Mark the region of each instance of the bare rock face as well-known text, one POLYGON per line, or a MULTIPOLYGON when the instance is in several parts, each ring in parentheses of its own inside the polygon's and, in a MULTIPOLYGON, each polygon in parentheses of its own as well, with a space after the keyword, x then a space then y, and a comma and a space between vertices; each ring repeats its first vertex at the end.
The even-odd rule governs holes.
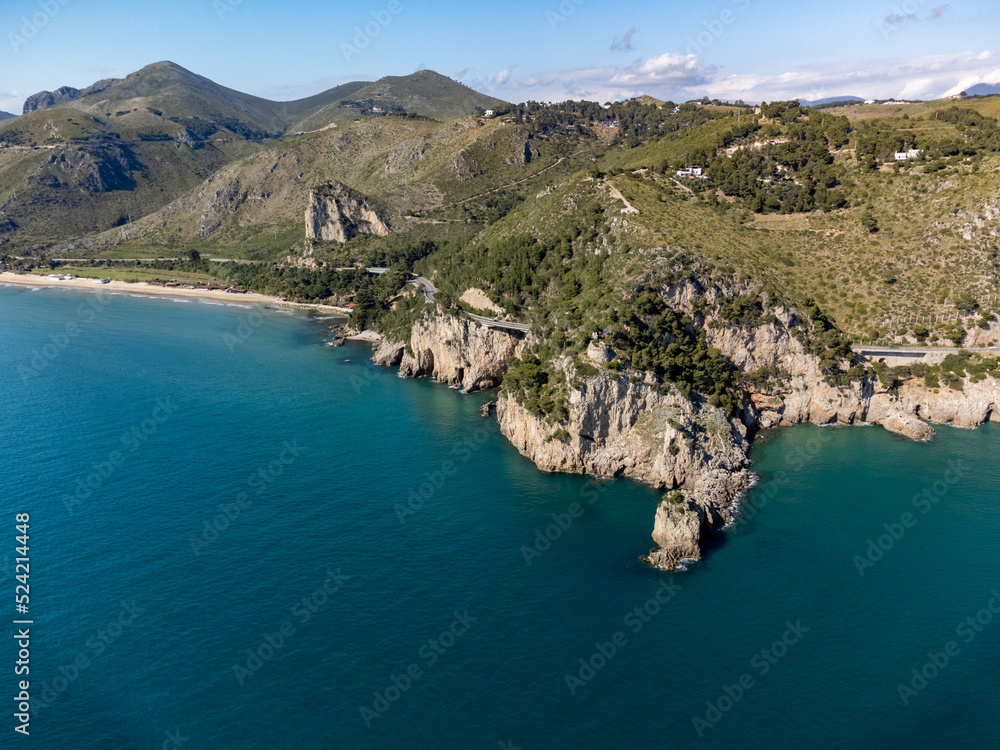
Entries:
POLYGON ((383 366, 396 366, 400 364, 405 353, 405 345, 401 343, 384 340, 377 344, 373 352, 372 360, 376 365, 383 366))
POLYGON ((569 421, 561 424, 547 422, 543 416, 529 412, 509 394, 502 395, 497 403, 501 431, 522 454, 528 457, 543 470, 632 477, 661 488, 685 486, 712 521, 729 522, 726 509, 746 481, 748 443, 744 426, 710 405, 695 406, 679 393, 602 374, 585 380, 578 390, 570 390, 569 421))
POLYGON ((471 287, 463 292, 459 299, 475 309, 489 312, 495 315, 503 314, 504 310, 493 302, 483 290, 475 287, 471 287))
POLYGON ((904 410, 936 423, 945 423, 966 428, 976 427, 988 421, 1000 421, 1000 382, 991 378, 987 378, 977 383, 966 382, 961 392, 944 387, 937 389, 931 389, 920 383, 911 381, 903 385, 900 389, 899 401, 904 410))
POLYGON ((674 502, 666 498, 659 504, 655 516, 653 538, 657 546, 644 559, 655 567, 667 570, 674 570, 682 566, 685 562, 699 560, 701 556, 700 542, 702 537, 705 518, 704 510, 698 504, 688 501, 674 502))
MULTIPOLYGON (((459 318, 443 313, 423 317, 416 323, 411 331, 410 352, 402 351, 399 356, 400 374, 403 378, 429 376, 440 382, 462 387, 467 393, 498 386, 507 370, 507 360, 521 355, 526 340, 508 332, 488 329, 472 320, 459 318)), ((392 363, 375 360, 379 365, 392 363)))
POLYGON ((423 159, 427 150, 427 143, 424 139, 420 139, 416 144, 402 144, 391 149, 387 157, 385 166, 382 172, 382 176, 386 177, 401 171, 414 162, 423 159))
POLYGON ((379 236, 387 236, 389 232, 388 226, 371 206, 365 197, 338 182, 331 182, 330 184, 310 192, 308 204, 305 214, 306 237, 343 243, 359 234, 373 234, 379 236))
POLYGON ((594 362, 600 364, 604 364, 613 360, 615 355, 613 350, 606 346, 597 342, 593 342, 588 345, 586 352, 586 356, 594 362))

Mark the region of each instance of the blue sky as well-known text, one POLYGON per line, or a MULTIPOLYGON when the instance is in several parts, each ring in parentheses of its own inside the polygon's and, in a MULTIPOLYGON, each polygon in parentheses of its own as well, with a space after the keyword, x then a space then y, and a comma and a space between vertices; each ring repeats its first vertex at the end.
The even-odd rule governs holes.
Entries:
POLYGON ((64 85, 82 87, 102 78, 122 76, 152 62, 168 59, 231 88, 275 99, 296 99, 349 80, 369 80, 430 68, 506 100, 619 99, 644 93, 675 100, 706 96, 753 101, 798 97, 810 99, 849 94, 870 97, 932 98, 956 92, 978 82, 1000 82, 1000 17, 994 1, 845 0, 835 3, 786 2, 777 0, 633 1, 625 3, 596 0, 513 0, 509 2, 406 0, 317 1, 282 4, 266 0, 5 0, 0 8, 0 109, 18 113, 26 95, 64 85))

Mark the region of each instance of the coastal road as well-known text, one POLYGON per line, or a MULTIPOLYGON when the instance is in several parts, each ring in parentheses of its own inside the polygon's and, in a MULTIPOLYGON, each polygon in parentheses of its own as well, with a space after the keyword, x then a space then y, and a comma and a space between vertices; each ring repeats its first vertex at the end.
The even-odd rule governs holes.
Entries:
MULTIPOLYGON (((434 303, 434 295, 438 290, 430 280, 416 274, 412 274, 411 282, 417 284, 422 290, 428 302, 434 303)), ((365 269, 369 274, 378 275, 382 275, 390 269, 386 267, 369 267, 365 269)), ((335 268, 337 272, 359 270, 350 266, 345 268, 335 268)))
POLYGON ((506 321, 499 321, 494 318, 489 318, 469 313, 469 317, 479 323, 489 328, 504 330, 511 330, 523 333, 528 333, 531 329, 530 325, 506 321))
MULTIPOLYGON (((59 263, 69 263, 88 262, 92 260, 111 263, 126 262, 156 262, 165 261, 174 262, 188 260, 183 257, 145 258, 96 258, 78 257, 76 258, 52 258, 53 261, 59 263)), ((210 262, 223 263, 252 264, 264 263, 266 261, 260 261, 244 259, 222 258, 201 258, 210 262)), ((14 256, 19 260, 24 260, 29 259, 18 256, 14 256)))
MULTIPOLYGON (((502 321, 469 313, 469 317, 487 328, 506 330, 511 330, 523 333, 528 333, 531 327, 526 324, 502 321)), ((430 303, 435 303, 434 296, 438 291, 434 284, 427 278, 416 274, 412 274, 411 282, 416 283, 422 290, 426 300, 430 303)), ((371 267, 366 270, 372 274, 380 275, 390 269, 382 267, 371 267)))
POLYGON ((414 275, 412 281, 422 288, 426 300, 430 303, 434 303, 434 294, 438 291, 431 281, 422 276, 414 275))
POLYGON ((856 355, 870 361, 884 361, 888 364, 897 365, 921 361, 932 363, 939 363, 949 354, 956 354, 961 350, 977 353, 1000 355, 1000 348, 996 347, 985 348, 981 347, 896 347, 861 344, 853 344, 852 348, 856 355))

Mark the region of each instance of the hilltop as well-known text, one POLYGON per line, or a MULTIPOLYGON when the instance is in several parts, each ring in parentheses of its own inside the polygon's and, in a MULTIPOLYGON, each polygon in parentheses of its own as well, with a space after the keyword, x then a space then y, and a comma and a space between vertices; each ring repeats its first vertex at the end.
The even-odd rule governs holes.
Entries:
POLYGON ((387 77, 375 82, 363 81, 349 82, 303 99, 287 102, 277 102, 229 89, 169 61, 164 61, 147 66, 123 79, 106 79, 81 90, 67 87, 37 93, 26 100, 23 114, 57 108, 75 109, 99 117, 123 117, 126 124, 142 123, 146 127, 162 125, 164 120, 196 129, 215 127, 249 138, 279 137, 287 132, 317 130, 332 123, 339 123, 387 112, 398 112, 445 121, 483 109, 502 105, 501 101, 480 94, 444 76, 426 70, 402 77, 387 77))

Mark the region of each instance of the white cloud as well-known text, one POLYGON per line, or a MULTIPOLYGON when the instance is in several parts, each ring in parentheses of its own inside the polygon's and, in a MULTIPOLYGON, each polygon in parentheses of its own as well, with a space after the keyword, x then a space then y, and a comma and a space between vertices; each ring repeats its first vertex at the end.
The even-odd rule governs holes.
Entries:
POLYGON ((515 66, 511 66, 500 71, 493 80, 493 84, 496 86, 504 86, 510 79, 513 70, 515 66))
POLYGON ((466 81, 469 85, 510 101, 557 101, 566 99, 621 100, 644 94, 680 101, 707 96, 726 100, 765 101, 798 98, 810 100, 847 95, 881 98, 929 99, 957 93, 977 83, 1000 81, 1000 71, 994 50, 979 53, 967 52, 949 55, 932 55, 914 58, 838 62, 803 66, 780 73, 768 74, 752 72, 729 73, 706 63, 700 56, 668 52, 648 59, 640 58, 629 64, 543 72, 521 77, 513 75, 515 66, 506 68, 493 78, 466 81))
POLYGON ((604 101, 625 99, 645 93, 680 90, 708 83, 716 69, 705 65, 698 56, 666 53, 647 60, 639 59, 628 65, 608 66, 541 72, 526 77, 513 77, 513 67, 506 69, 491 80, 466 81, 467 85, 510 101, 584 99, 604 101))
POLYGON ((19 92, 15 90, 13 91, 0 91, 0 111, 5 111, 17 115, 21 114, 25 97, 19 92))

